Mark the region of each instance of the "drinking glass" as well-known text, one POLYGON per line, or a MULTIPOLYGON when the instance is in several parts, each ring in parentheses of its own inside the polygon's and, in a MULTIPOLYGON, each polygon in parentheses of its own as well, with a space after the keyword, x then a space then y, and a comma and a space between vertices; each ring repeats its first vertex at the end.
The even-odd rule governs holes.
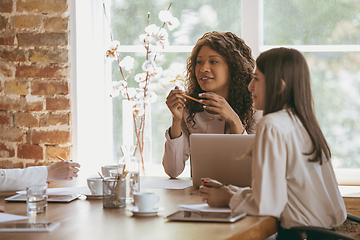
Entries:
POLYGON ((36 214, 45 212, 47 207, 47 197, 48 199, 47 192, 47 185, 38 185, 34 186, 31 186, 26 188, 26 192, 27 212, 30 214, 34 213, 36 214))

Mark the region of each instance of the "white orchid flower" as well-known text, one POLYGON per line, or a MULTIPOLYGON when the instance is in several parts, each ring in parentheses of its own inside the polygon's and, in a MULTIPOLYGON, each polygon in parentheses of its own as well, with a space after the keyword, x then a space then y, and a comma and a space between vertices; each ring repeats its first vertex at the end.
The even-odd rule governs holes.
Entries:
POLYGON ((157 67, 154 69, 155 70, 149 73, 153 79, 157 79, 160 78, 163 72, 163 71, 162 67, 157 67))
POLYGON ((115 41, 111 41, 108 46, 107 48, 108 50, 106 52, 106 57, 110 59, 111 60, 117 60, 117 50, 120 45, 120 42, 116 40, 115 41))
POLYGON ((154 92, 160 90, 158 89, 162 89, 165 90, 161 84, 162 83, 151 83, 149 84, 148 85, 148 91, 152 91, 154 92))
POLYGON ((125 98, 126 99, 128 95, 131 100, 131 98, 135 98, 133 97, 137 94, 137 90, 135 88, 131 87, 127 87, 127 88, 122 90, 121 93, 124 99, 125 98))
POLYGON ((152 25, 148 25, 145 29, 145 31, 149 36, 153 36, 155 35, 159 32, 160 28, 154 24, 150 24, 152 25))
POLYGON ((139 37, 140 42, 143 42, 141 43, 146 44, 150 43, 151 39, 151 37, 147 34, 140 34, 139 37))
POLYGON ((134 78, 135 81, 140 83, 145 81, 147 76, 147 73, 138 73, 140 74, 136 74, 134 78))
POLYGON ((166 39, 162 41, 157 41, 156 44, 159 50, 158 50, 159 52, 168 47, 170 44, 168 40, 169 39, 166 39))
POLYGON ((171 13, 169 13, 171 12, 167 10, 164 10, 160 11, 158 16, 161 21, 164 22, 169 22, 172 18, 173 17, 171 13))
POLYGON ((113 97, 117 97, 120 93, 120 92, 124 90, 127 85, 127 82, 123 80, 121 81, 113 81, 112 84, 112 89, 111 93, 112 92, 110 96, 113 97))
POLYGON ((164 78, 163 77, 160 81, 162 85, 166 86, 168 85, 183 86, 185 82, 186 71, 185 70, 185 65, 180 63, 174 63, 170 65, 169 69, 165 70, 163 74, 164 78))
POLYGON ((127 56, 121 61, 120 62, 120 67, 124 68, 127 71, 131 71, 134 67, 134 59, 132 57, 128 56, 127 56))
POLYGON ((142 68, 144 72, 153 72, 155 70, 156 66, 156 64, 154 60, 147 60, 143 63, 142 68))
POLYGON ((158 97, 156 93, 152 91, 147 91, 145 98, 145 102, 149 103, 153 103, 156 102, 157 98, 158 97))
POLYGON ((162 28, 162 30, 161 28, 158 34, 158 38, 156 42, 157 47, 160 47, 158 48, 163 49, 167 47, 168 46, 169 46, 168 34, 166 30, 167 29, 162 28))
POLYGON ((168 23, 167 21, 167 25, 170 31, 174 30, 175 28, 179 26, 179 20, 175 17, 173 17, 168 23))

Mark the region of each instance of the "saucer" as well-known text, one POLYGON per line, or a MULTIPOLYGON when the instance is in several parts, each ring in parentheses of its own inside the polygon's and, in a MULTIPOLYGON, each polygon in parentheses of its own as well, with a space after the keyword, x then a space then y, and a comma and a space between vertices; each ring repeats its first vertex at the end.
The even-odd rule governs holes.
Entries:
POLYGON ((88 194, 84 194, 87 198, 87 199, 91 200, 92 199, 99 199, 103 198, 103 195, 98 195, 88 194))
POLYGON ((157 213, 164 210, 164 208, 162 207, 154 207, 152 211, 146 212, 140 212, 136 206, 132 206, 132 207, 127 208, 127 210, 132 212, 133 214, 133 216, 145 217, 146 216, 157 216, 157 213))

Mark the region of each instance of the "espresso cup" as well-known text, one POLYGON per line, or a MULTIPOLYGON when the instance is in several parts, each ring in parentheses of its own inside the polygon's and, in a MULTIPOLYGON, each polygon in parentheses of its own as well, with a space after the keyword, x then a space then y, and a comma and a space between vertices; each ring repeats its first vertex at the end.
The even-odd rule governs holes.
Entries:
POLYGON ((150 212, 154 211, 154 206, 159 200, 159 196, 154 193, 139 192, 135 192, 134 195, 134 202, 140 213, 141 212, 150 212))
POLYGON ((123 164, 119 164, 121 165, 106 165, 101 167, 101 171, 104 178, 108 177, 112 177, 110 175, 110 170, 116 170, 119 168, 117 167, 122 168, 123 166, 123 164))
POLYGON ((102 178, 98 177, 92 177, 87 179, 87 183, 92 195, 101 195, 103 194, 102 183, 102 178))

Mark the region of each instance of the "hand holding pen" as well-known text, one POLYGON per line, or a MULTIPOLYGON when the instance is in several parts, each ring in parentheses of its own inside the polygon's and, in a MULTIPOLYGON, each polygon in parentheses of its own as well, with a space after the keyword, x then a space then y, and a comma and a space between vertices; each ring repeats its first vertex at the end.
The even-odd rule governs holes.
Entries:
POLYGON ((229 207, 230 200, 235 193, 235 192, 230 189, 226 184, 223 184, 215 180, 213 180, 209 178, 202 178, 202 184, 199 189, 200 191, 200 196, 204 202, 209 203, 207 204, 211 207, 229 207))
POLYGON ((60 181, 65 180, 72 180, 72 179, 77 177, 79 172, 80 164, 66 160, 58 156, 55 156, 61 160, 62 161, 58 161, 47 166, 48 175, 47 179, 50 180, 56 180, 60 181))
MULTIPOLYGON (((206 187, 216 188, 220 188, 224 186, 227 186, 227 184, 219 184, 221 185, 212 186, 208 186, 206 187)), ((193 195, 201 193, 201 191, 200 190, 190 193, 190 195, 193 195)))

